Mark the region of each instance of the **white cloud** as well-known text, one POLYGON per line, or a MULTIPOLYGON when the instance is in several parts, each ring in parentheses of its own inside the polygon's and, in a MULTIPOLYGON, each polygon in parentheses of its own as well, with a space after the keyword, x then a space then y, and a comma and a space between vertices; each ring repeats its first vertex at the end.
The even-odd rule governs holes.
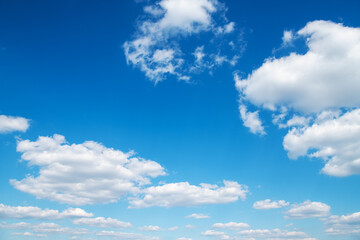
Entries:
POLYGON ((251 132, 255 134, 264 135, 265 133, 264 128, 261 121, 259 117, 259 113, 258 111, 252 112, 248 111, 246 106, 245 105, 241 105, 239 106, 240 116, 244 124, 244 126, 248 127, 250 131, 251 132))
POLYGON ((324 221, 327 228, 325 231, 328 235, 353 235, 360 236, 360 212, 356 212, 351 214, 338 216, 339 215, 333 215, 326 219, 324 221))
POLYGON ((145 231, 152 232, 159 231, 162 229, 158 226, 148 225, 150 226, 145 226, 139 227, 139 230, 141 231, 145 231))
POLYGON ((32 237, 42 238, 46 238, 47 236, 48 235, 40 234, 36 234, 29 232, 14 232, 16 233, 11 233, 11 235, 16 236, 32 237))
POLYGON ((273 111, 273 123, 282 128, 290 128, 284 140, 284 148, 289 152, 289 156, 294 159, 303 156, 322 158, 327 163, 321 172, 329 175, 338 176, 346 176, 360 173, 360 166, 359 162, 360 156, 360 145, 358 139, 359 124, 360 90, 360 28, 348 27, 329 21, 314 21, 306 24, 306 26, 295 33, 284 31, 283 43, 289 43, 294 39, 306 39, 307 52, 303 54, 294 52, 287 56, 279 58, 267 58, 262 66, 256 69, 244 79, 235 74, 236 87, 239 92, 240 100, 240 110, 243 116, 244 125, 250 128, 253 133, 259 133, 263 130, 258 111, 253 112, 255 121, 248 123, 247 110, 244 104, 251 104, 261 109, 273 111))
POLYGON ((284 47, 286 45, 287 45, 291 44, 294 39, 294 35, 292 31, 284 31, 282 39, 284 47))
POLYGON ((360 109, 355 109, 357 110, 350 111, 337 118, 333 119, 325 120, 319 123, 315 123, 311 126, 298 129, 294 128, 288 132, 284 139, 284 147, 288 152, 289 157, 295 159, 301 156, 315 157, 323 159, 326 163, 322 171, 326 174, 340 177, 355 174, 360 174, 360 109))
POLYGON ((175 239, 177 240, 193 240, 191 238, 181 237, 179 238, 175 239))
POLYGON ((96 217, 98 218, 82 218, 73 220, 72 222, 77 225, 83 225, 95 227, 106 228, 119 228, 119 229, 132 227, 132 224, 128 222, 123 222, 116 219, 100 217, 96 217))
POLYGON ((204 184, 200 184, 200 186, 191 185, 187 182, 172 183, 159 186, 155 186, 147 188, 142 191, 143 195, 144 196, 130 199, 130 207, 135 208, 140 208, 156 206, 163 207, 186 206, 192 206, 204 204, 217 204, 235 202, 240 198, 245 199, 248 192, 248 189, 246 185, 241 185, 236 182, 230 181, 223 181, 225 186, 221 187, 216 185, 204 184))
POLYGON ((273 58, 268 58, 261 67, 255 70, 245 80, 240 80, 242 87, 237 89, 242 93, 242 98, 247 100, 256 105, 272 110, 282 106, 286 106, 297 111, 304 112, 318 112, 332 108, 351 107, 356 107, 360 105, 360 99, 357 94, 360 90, 360 70, 358 67, 360 64, 360 29, 348 27, 328 21, 314 21, 307 24, 304 28, 297 32, 298 37, 307 37, 306 43, 309 49, 305 55, 293 53, 288 56, 277 59, 273 58))
POLYGON ((216 223, 211 226, 214 228, 224 229, 235 230, 239 230, 245 228, 249 228, 250 226, 249 224, 245 223, 229 222, 227 223, 216 223))
POLYGON ((175 231, 179 229, 179 227, 177 226, 172 227, 168 228, 168 231, 175 231))
POLYGON ((151 237, 136 233, 114 232, 116 231, 102 231, 95 234, 98 236, 109 238, 110 237, 118 239, 127 240, 158 240, 161 238, 155 237, 151 237))
POLYGON ((251 238, 256 238, 277 239, 301 239, 305 240, 305 239, 309 240, 311 239, 316 240, 314 239, 309 237, 309 235, 304 232, 296 231, 290 231, 278 229, 268 230, 270 229, 252 229, 248 230, 245 230, 238 232, 238 235, 251 238))
POLYGON ((2 115, 0 115, 0 133, 8 133, 12 132, 17 131, 25 132, 29 127, 29 120, 22 117, 17 117, 2 115))
POLYGON ((35 177, 30 175, 20 181, 14 180, 10 181, 13 186, 19 190, 32 194, 39 198, 47 199, 75 205, 114 202, 124 195, 139 191, 139 186, 150 183, 150 179, 158 176, 165 175, 164 169, 156 162, 135 157, 133 152, 125 153, 121 151, 106 147, 98 143, 92 141, 88 141, 81 144, 70 144, 66 142, 64 137, 60 135, 55 135, 52 137, 39 137, 37 141, 21 140, 18 141, 17 151, 22 153, 22 160, 28 161, 29 165, 34 165, 40 168, 39 175, 35 177))
POLYGON ((296 218, 300 219, 309 218, 316 218, 325 217, 329 215, 330 215, 330 206, 324 203, 320 202, 312 202, 308 200, 304 202, 299 204, 292 204, 290 209, 286 212, 286 218, 296 218))
POLYGON ((201 233, 201 235, 206 236, 212 237, 216 237, 220 239, 230 239, 230 236, 228 235, 224 232, 217 231, 213 230, 208 230, 206 231, 201 233))
MULTIPOLYGON (((137 31, 132 40, 124 43, 124 49, 127 63, 135 66, 145 73, 146 76, 153 81, 158 82, 169 76, 174 76, 178 79, 188 81, 190 78, 189 74, 193 71, 194 62, 189 62, 189 54, 181 48, 181 44, 182 40, 204 33, 212 33, 212 39, 221 38, 224 43, 224 34, 228 35, 234 31, 235 23, 228 21, 225 16, 225 8, 216 0, 160 0, 153 4, 145 7, 144 12, 148 14, 143 16, 137 27, 137 31), (167 55, 166 61, 158 61, 158 52, 167 55)), ((207 61, 200 64, 207 69, 215 66, 215 53, 207 54, 207 61)), ((211 44, 215 41, 209 41, 209 36, 202 43, 211 44)), ((235 52, 233 57, 240 54, 235 52)), ((216 47, 216 52, 220 49, 216 47)))
POLYGON ((77 208, 68 208, 61 212, 57 210, 46 209, 42 209, 38 207, 28 206, 16 206, 16 207, 4 205, 5 204, 0 204, 0 218, 21 218, 44 219, 61 219, 65 218, 86 217, 91 217, 94 215, 91 213, 86 213, 83 209, 77 208))
POLYGON ((77 235, 81 235, 88 234, 91 232, 87 229, 83 228, 76 228, 62 227, 59 225, 55 223, 51 223, 45 222, 37 224, 38 223, 32 223, 21 222, 17 223, 13 223, 9 224, 3 223, 0 224, 0 228, 17 230, 30 229, 32 232, 37 233, 58 234, 77 235))
POLYGON ((204 214, 200 214, 194 213, 185 217, 188 218, 203 219, 210 218, 210 216, 204 214))
POLYGON ((187 225, 186 224, 185 228, 192 229, 197 227, 194 225, 189 225, 191 224, 187 225))
POLYGON ((253 204, 253 208, 258 209, 266 209, 264 210, 271 209, 282 208, 282 207, 290 205, 288 204, 290 203, 283 200, 273 201, 269 200, 271 199, 265 199, 267 200, 259 201, 258 201, 253 204))

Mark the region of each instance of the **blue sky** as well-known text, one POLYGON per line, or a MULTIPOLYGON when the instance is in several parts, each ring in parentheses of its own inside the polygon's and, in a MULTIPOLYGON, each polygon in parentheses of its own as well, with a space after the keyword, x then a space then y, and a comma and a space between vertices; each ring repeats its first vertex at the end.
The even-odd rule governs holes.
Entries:
POLYGON ((223 239, 358 239, 360 235, 359 191, 360 157, 360 70, 360 3, 356 1, 244 1, 226 0, 91 1, 0 1, 0 160, 0 239, 172 239, 176 240, 223 239))

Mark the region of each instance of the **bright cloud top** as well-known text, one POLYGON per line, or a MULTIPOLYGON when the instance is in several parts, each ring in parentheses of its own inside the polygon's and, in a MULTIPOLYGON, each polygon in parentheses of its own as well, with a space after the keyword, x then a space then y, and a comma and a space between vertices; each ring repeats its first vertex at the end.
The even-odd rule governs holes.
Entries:
POLYGON ((10 180, 11 184, 16 188, 20 190, 34 195, 37 197, 75 205, 114 202, 126 194, 139 191, 139 186, 150 183, 150 178, 154 178, 165 174, 163 167, 156 162, 135 157, 133 152, 125 153, 121 151, 106 147, 98 143, 92 141, 88 141, 81 144, 70 144, 66 142, 64 137, 60 135, 55 135, 52 137, 39 137, 37 141, 32 142, 28 140, 24 140, 18 141, 17 151, 22 153, 22 160, 28 161, 29 165, 34 165, 40 168, 39 175, 35 177, 30 175, 20 181, 16 180, 10 180))
POLYGON ((266 210, 269 209, 275 209, 284 207, 289 205, 289 202, 287 202, 283 200, 276 201, 272 201, 269 199, 265 199, 267 200, 259 201, 258 201, 253 204, 253 208, 258 209, 266 210))
POLYGON ((8 133, 16 131, 25 132, 29 127, 29 120, 22 117, 17 117, 2 115, 0 115, 0 133, 8 133))
POLYGON ((204 184, 199 184, 201 186, 191 185, 187 182, 171 183, 147 188, 142 191, 142 196, 130 199, 130 207, 135 208, 140 208, 156 206, 163 207, 186 206, 194 206, 204 204, 217 204, 235 202, 240 198, 244 200, 247 196, 248 190, 247 186, 231 181, 223 181, 224 186, 220 187, 216 185, 204 184))
POLYGON ((239 38, 225 41, 224 36, 233 32, 236 25, 225 18, 225 7, 216 0, 159 0, 155 4, 146 6, 144 10, 146 14, 143 18, 144 20, 138 23, 137 31, 133 40, 124 43, 125 54, 128 64, 132 64, 144 72, 147 77, 153 81, 157 82, 162 80, 168 76, 174 76, 178 79, 188 81, 190 78, 189 74, 200 71, 205 68, 209 69, 227 62, 234 65, 239 57, 239 38), (208 34, 205 40, 199 41, 192 51, 186 52, 181 46, 182 40, 187 39, 193 36, 201 34, 208 34), (209 33, 212 40, 222 43, 216 46, 216 51, 214 51, 214 46, 208 46, 209 38, 209 33), (231 52, 232 56, 230 57, 222 53, 221 50, 231 52), (203 52, 205 47, 207 52, 203 52))
POLYGON ((314 21, 309 23, 295 34, 285 31, 283 39, 285 46, 297 39, 306 38, 306 44, 309 50, 304 54, 292 53, 288 56, 266 59, 262 66, 255 70, 244 79, 235 73, 236 87, 240 95, 240 113, 245 126, 249 128, 252 133, 264 135, 265 131, 260 117, 259 110, 253 112, 246 110, 251 103, 256 107, 273 112, 273 123, 282 128, 291 128, 284 139, 284 148, 288 151, 289 157, 295 159, 301 156, 321 158, 327 163, 321 172, 329 175, 338 176, 346 176, 354 174, 360 174, 360 150, 359 134, 360 124, 359 112, 360 100, 359 96, 360 88, 360 40, 360 28, 348 27, 328 21, 314 21))
POLYGON ((87 217, 91 217, 94 215, 91 213, 86 213, 83 209, 77 208, 68 208, 61 212, 57 210, 46 209, 42 209, 38 207, 28 206, 16 206, 16 207, 4 205, 5 204, 0 204, 0 217, 5 219, 10 218, 19 219, 23 218, 40 219, 55 219, 72 218, 80 217, 82 218, 87 217))
POLYGON ((312 218, 316 218, 325 217, 329 215, 330 215, 330 206, 324 203, 320 202, 311 202, 309 200, 299 204, 292 204, 290 208, 286 213, 286 218, 299 219, 312 218))

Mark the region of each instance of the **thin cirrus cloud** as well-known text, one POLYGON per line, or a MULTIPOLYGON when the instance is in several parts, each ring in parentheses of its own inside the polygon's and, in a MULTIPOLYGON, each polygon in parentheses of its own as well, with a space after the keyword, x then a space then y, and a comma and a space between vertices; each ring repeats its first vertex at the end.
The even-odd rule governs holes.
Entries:
POLYGON ((271 201, 270 199, 265 199, 267 200, 259 201, 258 201, 253 204, 253 208, 258 209, 264 210, 273 209, 281 208, 289 205, 289 202, 284 201, 286 200, 271 201))
POLYGON ((92 217, 93 215, 92 213, 88 213, 82 209, 78 208, 69 208, 64 210, 60 212, 58 210, 46 209, 42 209, 38 207, 28 206, 8 206, 0 203, 0 218, 7 219, 21 219, 25 218, 38 219, 56 219, 73 218, 77 218, 92 217))
POLYGON ((267 58, 264 63, 245 78, 241 78, 239 74, 234 75, 235 82, 240 98, 240 114, 245 126, 252 132, 263 136, 266 132, 261 117, 261 110, 272 112, 274 124, 281 128, 289 128, 288 132, 284 139, 283 145, 290 158, 295 159, 301 156, 307 156, 311 158, 319 158, 325 161, 325 166, 322 170, 324 174, 341 177, 360 173, 360 143, 358 138, 360 129, 359 96, 360 86, 360 28, 350 27, 329 21, 314 21, 306 24, 306 26, 295 33, 285 31, 283 39, 285 47, 296 40, 304 39, 308 49, 304 54, 293 52, 286 56, 278 58, 267 58))
POLYGON ((335 236, 347 236, 345 235, 354 236, 360 236, 360 212, 356 212, 351 214, 338 216, 339 215, 333 215, 323 220, 326 227, 326 231, 325 229, 326 234, 335 236))
POLYGON ((292 204, 290 208, 286 213, 286 214, 285 218, 292 219, 316 218, 325 217, 330 215, 330 211, 331 207, 328 205, 324 203, 320 202, 313 202, 308 200, 304 202, 299 204, 292 204))
POLYGON ((136 31, 132 40, 126 41, 123 45, 127 62, 140 69, 151 80, 155 82, 161 81, 170 76, 172 76, 180 80, 189 81, 192 73, 200 72, 206 69, 210 71, 214 68, 225 63, 235 65, 243 49, 242 38, 238 35, 234 34, 235 27, 235 22, 229 22, 225 16, 226 9, 223 4, 216 0, 161 0, 144 7, 144 14, 138 23, 136 31), (190 52, 181 47, 183 39, 184 40, 201 34, 207 34, 206 41, 195 38, 193 39, 196 44, 190 52))
POLYGON ((106 147, 101 144, 92 141, 88 141, 81 144, 70 144, 66 142, 64 137, 60 135, 55 135, 52 137, 39 137, 37 141, 32 142, 28 140, 18 140, 17 151, 22 153, 22 160, 28 161, 29 165, 39 166, 40 170, 38 176, 28 176, 20 181, 16 180, 10 180, 11 184, 17 189, 31 194, 37 197, 74 205, 114 202, 126 194, 139 191, 139 186, 150 183, 150 179, 160 176, 165 175, 163 167, 153 161, 135 157, 133 152, 125 153, 121 151, 106 147))
POLYGON ((216 185, 204 184, 200 184, 199 186, 191 185, 187 182, 171 183, 158 186, 154 186, 144 189, 141 196, 129 199, 130 208, 141 208, 157 206, 162 207, 189 206, 193 206, 205 204, 217 204, 235 202, 240 198, 244 200, 247 196, 248 190, 247 186, 231 181, 223 181, 224 186, 220 187, 216 185))
POLYGON ((30 125, 29 123, 29 119, 28 119, 21 117, 8 116, 4 115, 0 115, 0 134, 4 133, 8 133, 16 131, 24 132, 28 129, 30 125))

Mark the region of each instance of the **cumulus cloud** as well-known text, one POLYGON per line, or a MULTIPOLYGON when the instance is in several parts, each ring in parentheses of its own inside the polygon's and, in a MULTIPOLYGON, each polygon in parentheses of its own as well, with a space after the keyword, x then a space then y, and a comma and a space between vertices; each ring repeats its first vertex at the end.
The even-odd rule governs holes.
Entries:
POLYGON ((264 63, 245 78, 235 74, 236 87, 240 97, 240 111, 244 124, 254 133, 264 133, 258 111, 265 110, 273 112, 273 123, 282 128, 288 128, 289 131, 284 140, 284 146, 291 158, 295 159, 301 156, 315 157, 324 159, 326 164, 322 172, 329 175, 338 176, 346 176, 360 173, 359 161, 360 157, 360 146, 357 140, 359 135, 358 130, 359 126, 358 115, 360 100, 358 96, 360 88, 360 28, 349 27, 329 21, 314 21, 307 23, 305 27, 296 32, 284 31, 283 45, 288 45, 295 39, 306 39, 305 43, 309 50, 303 54, 293 52, 286 56, 278 58, 273 57, 266 59, 264 63), (249 121, 247 117, 247 105, 252 105, 260 109, 253 112, 254 121, 249 121))
POLYGON ((216 185, 204 184, 199 184, 201 186, 191 185, 187 182, 172 183, 159 186, 155 186, 147 188, 142 191, 142 196, 130 199, 130 207, 135 208, 140 208, 156 206, 163 207, 186 206, 192 206, 204 204, 215 204, 235 202, 240 198, 244 200, 248 192, 248 189, 246 185, 240 185, 239 183, 231 181, 223 181, 224 186, 220 187, 216 185))
POLYGON ((311 238, 310 238, 308 234, 304 232, 298 231, 292 231, 277 229, 270 230, 268 229, 252 229, 248 230, 243 230, 237 233, 240 235, 244 237, 252 238, 256 238, 277 239, 292 239, 315 240, 317 239, 311 238))
POLYGON ((77 235, 81 235, 88 234, 91 232, 87 229, 83 228, 75 228, 63 227, 55 223, 44 222, 42 223, 34 223, 20 222, 18 223, 10 223, 12 224, 2 223, 0 224, 0 228, 6 229, 19 230, 25 230, 30 229, 32 232, 37 233, 56 234, 77 235))
POLYGON ((22 140, 18 140, 17 151, 22 153, 21 159, 28 162, 32 166, 38 166, 40 169, 38 176, 29 175, 20 181, 16 180, 10 180, 10 183, 17 189, 31 194, 37 197, 75 205, 114 202, 124 195, 140 191, 138 187, 149 183, 151 179, 165 174, 163 167, 155 162, 134 156, 133 152, 125 153, 121 151, 106 147, 101 144, 92 141, 88 141, 81 144, 70 144, 66 142, 64 136, 58 135, 51 137, 39 137, 37 141, 22 140))
POLYGON ((323 120, 315 123, 311 126, 298 129, 296 128, 290 130, 284 139, 283 145, 288 152, 289 157, 295 159, 301 156, 305 156, 319 158, 323 159, 326 163, 322 171, 324 173, 330 175, 339 177, 352 175, 353 174, 360 174, 360 109, 356 109, 333 119, 323 120))
POLYGON ((245 228, 249 228, 250 226, 249 224, 245 223, 229 222, 227 223, 216 223, 212 225, 213 228, 224 229, 235 230, 239 230, 245 228))
POLYGON ((351 214, 338 216, 339 215, 333 215, 324 220, 324 221, 326 228, 325 232, 329 235, 353 235, 360 236, 360 212, 356 212, 351 214))
POLYGON ((204 214, 200 214, 194 213, 185 217, 188 218, 203 219, 210 218, 210 216, 204 214))
POLYGON ((213 230, 208 230, 206 231, 201 233, 202 236, 212 237, 216 237, 220 239, 230 239, 230 236, 228 235, 224 232, 217 231, 213 230))
POLYGON ((255 134, 264 135, 265 133, 264 128, 261 121, 259 117, 259 113, 258 111, 252 112, 248 111, 246 106, 245 105, 241 105, 239 106, 240 116, 243 122, 244 126, 248 127, 250 131, 251 132, 255 134))
POLYGON ((0 134, 3 133, 8 133, 16 131, 25 132, 29 127, 29 119, 26 119, 22 117, 16 117, 12 116, 0 115, 0 134))
MULTIPOLYGON (((188 81, 190 78, 189 74, 194 71, 193 64, 197 64, 196 69, 206 68, 208 69, 219 65, 215 59, 219 53, 219 49, 224 51, 231 49, 228 44, 228 49, 224 48, 226 40, 230 34, 234 32, 235 26, 235 22, 229 22, 225 16, 225 6, 216 0, 161 0, 144 7, 145 14, 138 23, 133 39, 124 43, 124 49, 127 62, 142 70, 149 79, 156 82, 160 81, 169 76, 173 76, 180 80, 188 81), (191 60, 192 53, 184 51, 182 47, 182 41, 197 36, 194 41, 199 40, 199 34, 208 34, 202 41, 197 42, 199 46, 210 43, 212 45, 219 41, 219 44, 214 46, 217 52, 211 52, 201 57, 204 61, 200 62, 197 54, 195 62, 191 60), (209 41, 209 33, 213 39, 209 41)), ((235 60, 239 57, 240 51, 236 50, 231 56, 223 55, 224 59, 228 62, 235 60)))
POLYGON ((145 226, 139 227, 140 232, 141 231, 145 231, 152 232, 159 231, 162 229, 158 226, 148 225, 149 226, 145 226))
POLYGON ((296 218, 300 219, 309 218, 316 218, 325 217, 329 215, 330 215, 330 206, 324 203, 320 202, 312 202, 308 200, 304 202, 299 204, 292 204, 290 208, 286 213, 286 218, 296 218))
POLYGON ((11 219, 11 218, 18 219, 24 218, 39 219, 56 219, 71 218, 82 217, 80 218, 88 217, 92 217, 93 215, 92 213, 88 213, 82 209, 78 208, 68 208, 61 212, 57 210, 46 209, 42 209, 38 207, 28 206, 8 206, 0 203, 0 218, 4 218, 11 219))
POLYGON ((47 236, 48 235, 40 234, 36 234, 29 232, 14 232, 16 233, 11 233, 11 235, 16 236, 32 237, 42 238, 46 238, 47 236))
POLYGON ((152 237, 136 233, 117 232, 113 231, 102 231, 95 234, 98 236, 100 236, 106 238, 104 239, 108 239, 109 237, 117 239, 128 240, 157 240, 161 239, 157 237, 152 237))
POLYGON ((119 228, 119 229, 132 227, 132 224, 128 222, 123 222, 116 219, 100 217, 96 217, 98 218, 82 218, 73 220, 72 222, 77 225, 82 225, 95 227, 106 228, 119 228))
POLYGON ((258 201, 253 204, 253 208, 258 209, 266 209, 264 210, 271 209, 282 208, 282 207, 290 205, 288 204, 290 203, 285 201, 285 200, 272 201, 269 199, 265 199, 267 200, 259 201, 258 201))

